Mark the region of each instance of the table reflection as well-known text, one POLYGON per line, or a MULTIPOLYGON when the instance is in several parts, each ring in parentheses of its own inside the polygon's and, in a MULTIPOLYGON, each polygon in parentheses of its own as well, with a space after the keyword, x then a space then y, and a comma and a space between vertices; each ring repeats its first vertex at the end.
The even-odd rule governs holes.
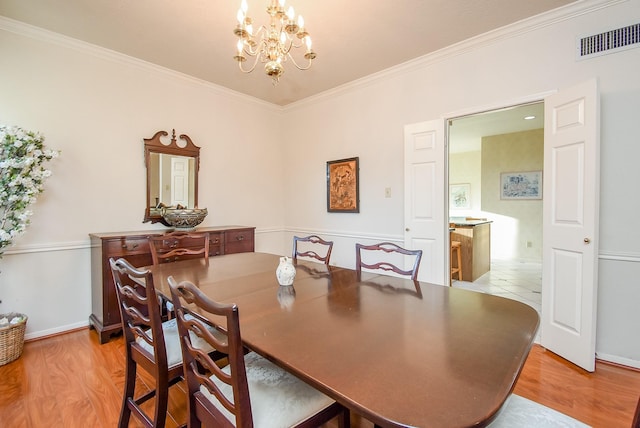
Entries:
POLYGON ((286 286, 278 286, 277 297, 278 301, 282 309, 291 310, 295 301, 296 293, 295 289, 293 285, 286 286))
POLYGON ((386 276, 380 276, 370 279, 364 281, 360 274, 358 278, 360 286, 367 286, 376 289, 385 294, 403 294, 413 296, 422 299, 422 292, 418 281, 412 281, 412 287, 409 286, 407 280, 386 276))

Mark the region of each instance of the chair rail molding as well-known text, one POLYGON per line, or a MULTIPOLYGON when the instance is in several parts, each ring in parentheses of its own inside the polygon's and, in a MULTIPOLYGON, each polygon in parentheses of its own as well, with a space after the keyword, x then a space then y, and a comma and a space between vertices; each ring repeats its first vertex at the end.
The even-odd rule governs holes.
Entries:
POLYGON ((50 243, 23 245, 15 245, 6 251, 3 256, 37 253, 44 253, 58 251, 81 250, 92 248, 89 240, 75 241, 50 243))
POLYGON ((598 260, 606 260, 627 262, 631 262, 640 263, 640 253, 615 252, 613 251, 600 251, 598 254, 598 260))

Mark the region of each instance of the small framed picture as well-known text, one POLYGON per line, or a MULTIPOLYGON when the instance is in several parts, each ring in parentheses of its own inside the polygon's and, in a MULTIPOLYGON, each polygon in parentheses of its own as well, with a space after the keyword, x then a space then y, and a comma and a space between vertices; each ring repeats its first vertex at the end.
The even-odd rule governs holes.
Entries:
POLYGON ((530 171, 528 172, 511 172, 501 173, 501 178, 500 182, 501 188, 501 199, 506 200, 537 200, 542 199, 542 171, 530 171))
POLYGON ((327 180, 327 212, 359 213, 359 157, 344 159, 327 162, 326 178, 327 180))
POLYGON ((449 197, 450 209, 471 209, 470 191, 471 187, 469 183, 464 183, 462 184, 451 184, 449 197))

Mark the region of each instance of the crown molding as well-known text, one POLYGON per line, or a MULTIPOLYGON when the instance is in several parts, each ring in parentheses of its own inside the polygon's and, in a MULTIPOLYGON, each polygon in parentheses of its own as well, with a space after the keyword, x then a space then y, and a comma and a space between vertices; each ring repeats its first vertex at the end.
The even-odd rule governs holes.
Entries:
POLYGON ((284 111, 291 110, 345 93, 355 89, 368 86, 389 78, 396 77, 427 67, 450 58, 524 34, 581 16, 614 6, 632 0, 582 0, 499 28, 465 40, 420 57, 402 63, 381 71, 347 83, 285 106, 284 111))
POLYGON ((228 97, 255 105, 260 105, 276 112, 282 112, 282 107, 265 101, 189 75, 115 51, 70 37, 0 15, 0 30, 4 30, 21 36, 75 50, 79 52, 112 62, 173 78, 196 86, 200 88, 204 87, 217 95, 228 97))

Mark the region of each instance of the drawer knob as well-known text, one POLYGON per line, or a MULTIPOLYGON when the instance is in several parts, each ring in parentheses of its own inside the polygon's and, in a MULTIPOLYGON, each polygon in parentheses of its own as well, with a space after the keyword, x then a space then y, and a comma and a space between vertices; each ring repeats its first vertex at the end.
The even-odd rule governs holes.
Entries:
POLYGON ((128 250, 132 250, 137 248, 139 244, 136 243, 129 245, 126 243, 125 242, 122 246, 123 249, 128 250))
POLYGON ((241 241, 244 240, 244 236, 242 235, 241 235, 237 237, 237 240, 241 241))

